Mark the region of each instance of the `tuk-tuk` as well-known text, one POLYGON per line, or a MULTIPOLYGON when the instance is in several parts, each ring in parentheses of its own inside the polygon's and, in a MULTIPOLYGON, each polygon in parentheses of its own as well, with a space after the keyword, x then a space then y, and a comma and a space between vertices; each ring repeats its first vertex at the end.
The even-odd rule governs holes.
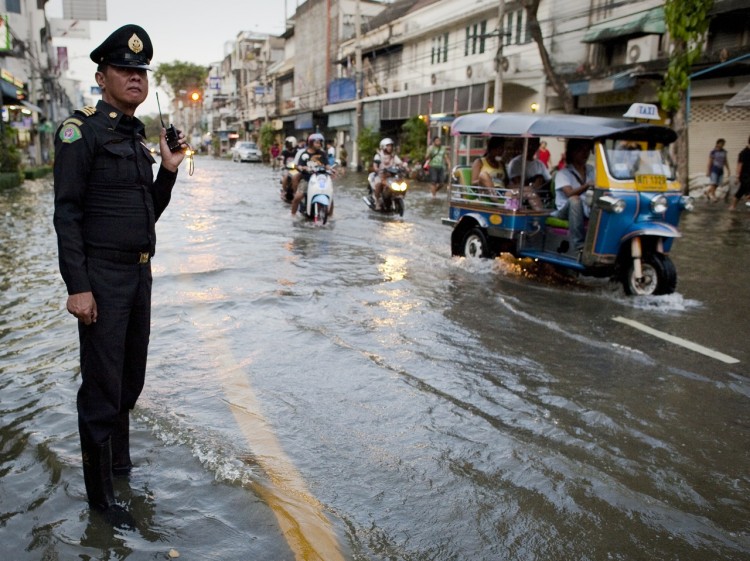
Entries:
MULTIPOLYGON (((674 239, 681 236, 677 227, 682 210, 692 210, 692 199, 682 194, 668 150, 677 134, 670 128, 645 122, 622 119, 569 115, 509 113, 477 113, 457 117, 452 125, 454 163, 477 153, 476 137, 485 143, 489 137, 499 136, 525 154, 531 138, 588 139, 593 147, 589 159, 595 179, 583 196, 589 209, 582 249, 574 247, 568 230, 568 220, 557 217, 555 202, 555 171, 542 187, 535 183, 535 197, 543 201, 542 207, 528 205, 529 185, 521 188, 498 182, 491 197, 482 192, 471 182, 471 162, 454 167, 448 197, 449 215, 442 223, 454 226, 451 238, 452 255, 492 259, 504 252, 519 258, 530 258, 597 277, 613 277, 621 282, 628 295, 670 294, 676 289, 677 272, 668 255, 674 239)), ((658 114, 654 105, 638 104, 624 115, 642 118, 658 114)), ((524 176, 528 158, 523 158, 524 176)))

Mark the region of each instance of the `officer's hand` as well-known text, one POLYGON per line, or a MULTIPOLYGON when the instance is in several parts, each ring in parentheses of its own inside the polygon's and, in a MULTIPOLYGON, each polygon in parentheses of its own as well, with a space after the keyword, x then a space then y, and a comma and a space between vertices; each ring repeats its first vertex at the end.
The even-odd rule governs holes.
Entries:
POLYGON ((180 164, 183 160, 185 156, 184 149, 188 147, 185 141, 185 136, 182 131, 178 130, 178 139, 182 149, 176 152, 171 152, 166 141, 166 129, 162 128, 160 135, 160 145, 162 164, 166 169, 172 172, 176 172, 180 164))
POLYGON ((83 322, 86 326, 96 322, 98 315, 97 306, 92 292, 84 292, 75 294, 69 295, 67 301, 67 310, 79 320, 83 322))

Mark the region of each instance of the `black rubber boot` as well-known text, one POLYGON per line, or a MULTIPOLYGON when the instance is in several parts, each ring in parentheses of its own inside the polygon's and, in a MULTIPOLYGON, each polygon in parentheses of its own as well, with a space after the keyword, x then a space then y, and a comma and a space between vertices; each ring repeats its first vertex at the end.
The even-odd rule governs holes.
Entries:
POLYGON ((106 521, 115 527, 126 529, 135 529, 135 521, 129 513, 121 506, 116 504, 113 489, 111 441, 109 439, 103 444, 88 443, 82 436, 82 451, 84 479, 89 504, 92 509, 102 513, 106 521))
POLYGON ((125 477, 129 475, 133 466, 130 456, 129 449, 129 410, 118 415, 111 438, 112 448, 112 472, 115 477, 125 477))

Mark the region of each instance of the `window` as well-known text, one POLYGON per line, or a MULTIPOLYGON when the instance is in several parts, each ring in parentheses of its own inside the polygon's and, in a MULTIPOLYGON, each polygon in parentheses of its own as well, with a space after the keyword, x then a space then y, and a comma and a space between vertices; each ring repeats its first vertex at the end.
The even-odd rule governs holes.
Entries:
POLYGON ((432 38, 431 64, 436 64, 447 61, 448 47, 448 32, 432 38))
POLYGON ((595 0, 592 5, 593 17, 593 21, 598 21, 606 19, 612 16, 615 4, 615 0, 595 0))
POLYGON ((485 40, 487 20, 466 27, 465 52, 465 56, 477 54, 481 54, 485 52, 485 40))
POLYGON ((7 12, 21 14, 21 4, 20 0, 6 0, 5 5, 6 3, 6 8, 7 12))
POLYGON ((531 42, 531 38, 526 15, 525 10, 520 9, 514 11, 508 12, 505 17, 504 34, 505 32, 505 45, 519 45, 531 42))

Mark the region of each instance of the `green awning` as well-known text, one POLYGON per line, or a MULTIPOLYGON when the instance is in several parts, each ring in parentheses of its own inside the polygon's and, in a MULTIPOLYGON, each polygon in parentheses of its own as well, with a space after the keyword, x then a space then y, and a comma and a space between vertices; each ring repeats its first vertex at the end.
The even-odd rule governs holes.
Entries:
POLYGON ((658 7, 645 12, 635 14, 626 18, 620 18, 601 23, 590 27, 583 38, 582 42, 587 43, 598 43, 632 36, 654 34, 658 34, 663 35, 666 31, 666 27, 663 7, 658 7))

